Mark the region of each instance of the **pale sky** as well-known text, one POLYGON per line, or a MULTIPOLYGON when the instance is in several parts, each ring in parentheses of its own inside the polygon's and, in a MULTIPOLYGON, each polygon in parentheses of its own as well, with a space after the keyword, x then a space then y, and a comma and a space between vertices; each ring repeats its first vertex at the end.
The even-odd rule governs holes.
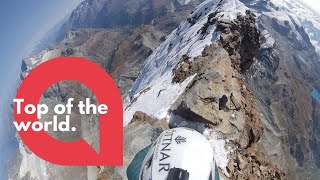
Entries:
POLYGON ((320 0, 296 0, 303 3, 308 6, 309 6, 309 8, 313 9, 316 13, 320 14, 320 0))
POLYGON ((12 101, 10 98, 14 97, 15 91, 17 87, 17 81, 20 72, 21 60, 27 56, 30 49, 49 30, 60 21, 79 4, 81 0, 1 0, 0 11, 0 20, 1 24, 0 33, 0 180, 7 180, 6 174, 5 163, 16 149, 18 145, 14 139, 14 132, 9 131, 9 124, 14 125, 8 121, 8 110, 12 101), (6 112, 2 112, 4 109, 6 112))
POLYGON ((21 62, 22 58, 25 58, 29 53, 32 47, 55 25, 60 21, 78 5, 83 0, 1 0, 0 11, 0 20, 1 24, 0 33, 0 96, 0 111, 1 111, 4 101, 8 96, 8 92, 16 90, 12 84, 16 82, 19 77, 21 62))

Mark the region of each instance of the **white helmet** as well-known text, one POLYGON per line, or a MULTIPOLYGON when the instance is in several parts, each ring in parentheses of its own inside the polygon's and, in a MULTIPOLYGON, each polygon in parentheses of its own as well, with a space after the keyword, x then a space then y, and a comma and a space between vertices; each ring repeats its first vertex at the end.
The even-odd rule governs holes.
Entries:
POLYGON ((175 128, 163 132, 152 145, 144 160, 140 171, 139 180, 214 180, 218 178, 218 172, 214 162, 214 156, 212 147, 206 138, 195 130, 184 128, 175 128))

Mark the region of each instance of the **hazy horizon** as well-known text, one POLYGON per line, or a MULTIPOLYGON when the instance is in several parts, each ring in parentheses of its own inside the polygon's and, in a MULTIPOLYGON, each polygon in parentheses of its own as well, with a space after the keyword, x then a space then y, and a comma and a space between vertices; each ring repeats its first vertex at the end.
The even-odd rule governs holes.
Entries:
POLYGON ((0 58, 0 85, 1 83, 0 96, 2 101, 0 104, 0 109, 3 109, 3 99, 6 98, 8 91, 13 91, 12 82, 19 78, 20 67, 22 59, 29 55, 30 52, 37 42, 44 37, 44 35, 60 21, 79 4, 83 0, 57 0, 53 1, 31 0, 26 1, 14 0, 5 0, 1 2, 0 11, 0 22, 2 23, 2 27, 0 30, 0 35, 1 39, 0 46, 1 51, 0 58))
POLYGON ((18 0, 6 0, 1 1, 0 12, 0 20, 1 24, 0 33, 0 51, 0 82, 1 86, 0 93, 0 137, 1 142, 0 145, 0 151, 1 155, 0 160, 0 180, 5 180, 6 178, 5 166, 12 151, 17 148, 17 144, 15 142, 14 132, 8 132, 9 121, 8 119, 11 102, 9 98, 13 98, 18 84, 21 60, 26 57, 38 41, 43 38, 46 33, 58 23, 82 1, 80 0, 57 0, 53 1, 33 0, 24 1, 18 0))

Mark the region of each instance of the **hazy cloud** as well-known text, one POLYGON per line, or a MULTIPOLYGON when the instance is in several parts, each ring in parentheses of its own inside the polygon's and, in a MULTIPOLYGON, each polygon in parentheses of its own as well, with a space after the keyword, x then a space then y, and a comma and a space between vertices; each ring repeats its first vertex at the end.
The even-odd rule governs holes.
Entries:
POLYGON ((320 1, 318 0, 296 0, 300 2, 301 2, 306 5, 313 10, 319 14, 320 14, 320 1))

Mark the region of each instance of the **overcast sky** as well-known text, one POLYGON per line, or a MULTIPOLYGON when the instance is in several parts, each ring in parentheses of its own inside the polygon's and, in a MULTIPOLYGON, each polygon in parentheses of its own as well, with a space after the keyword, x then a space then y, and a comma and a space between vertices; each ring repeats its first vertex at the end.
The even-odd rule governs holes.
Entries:
POLYGON ((320 14, 320 0, 296 0, 299 1, 305 4, 311 8, 316 12, 319 14, 320 14))

